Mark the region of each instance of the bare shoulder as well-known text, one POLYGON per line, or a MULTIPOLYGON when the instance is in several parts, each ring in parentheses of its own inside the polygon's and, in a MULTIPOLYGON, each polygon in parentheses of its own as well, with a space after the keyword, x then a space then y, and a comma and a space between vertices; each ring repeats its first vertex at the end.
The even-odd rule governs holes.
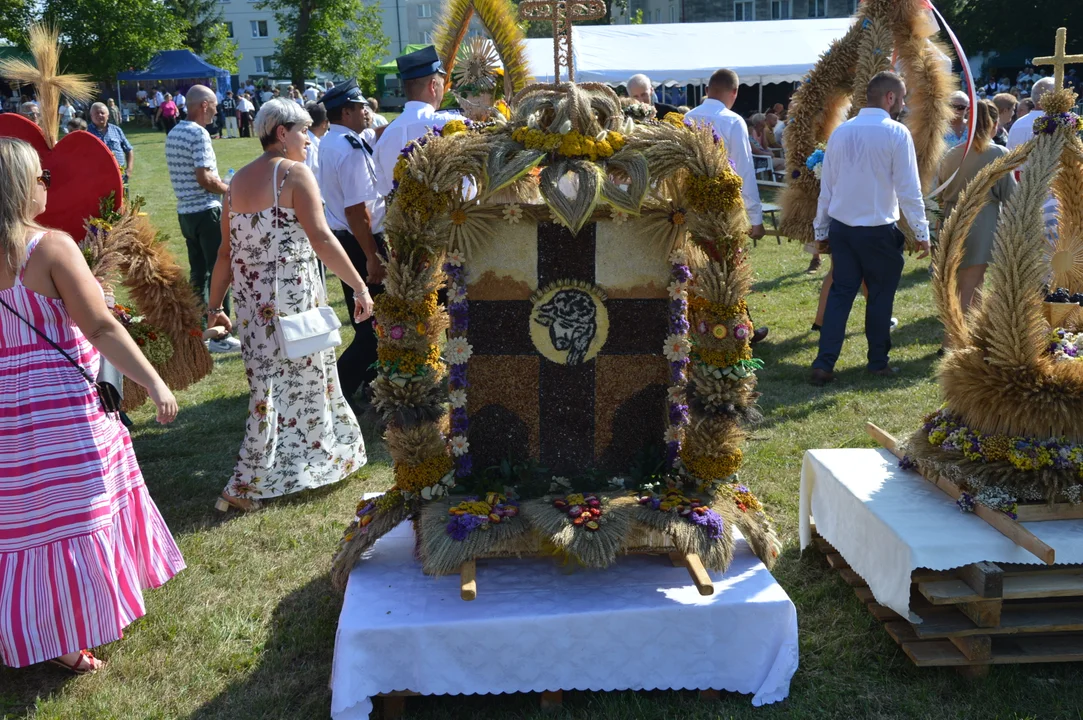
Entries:
POLYGON ((57 230, 50 230, 45 233, 39 243, 34 256, 50 261, 62 261, 77 256, 82 260, 82 254, 75 240, 67 233, 57 230))

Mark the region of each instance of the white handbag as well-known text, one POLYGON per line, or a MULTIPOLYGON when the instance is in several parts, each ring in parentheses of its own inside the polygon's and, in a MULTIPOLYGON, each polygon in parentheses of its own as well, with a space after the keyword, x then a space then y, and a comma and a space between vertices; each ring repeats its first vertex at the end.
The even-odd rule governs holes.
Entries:
MULTIPOLYGON (((334 309, 324 304, 299 313, 289 315, 279 314, 276 319, 278 325, 280 346, 287 358, 293 360, 298 360, 336 347, 343 342, 339 330, 341 323, 334 309)), ((278 218, 279 189, 277 179, 278 162, 275 166, 273 177, 275 217, 278 218)), ((318 296, 318 301, 326 303, 326 292, 321 280, 318 296)), ((278 296, 278 270, 276 261, 275 279, 276 299, 278 296)), ((279 252, 276 235, 275 255, 279 252)))

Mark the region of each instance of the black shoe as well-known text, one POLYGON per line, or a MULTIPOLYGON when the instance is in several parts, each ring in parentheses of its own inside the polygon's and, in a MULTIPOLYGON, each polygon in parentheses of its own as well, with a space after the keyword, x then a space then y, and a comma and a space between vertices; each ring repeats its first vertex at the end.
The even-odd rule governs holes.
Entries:
POLYGON ((813 323, 811 326, 811 331, 814 332, 820 332, 822 328, 823 327, 819 324, 813 323))
POLYGON ((834 381, 835 377, 833 373, 819 369, 813 369, 809 380, 812 385, 819 387, 825 386, 827 384, 834 381))
POLYGON ((749 344, 756 344, 763 341, 768 336, 769 332, 769 328, 765 326, 755 329, 752 337, 749 344))
POLYGON ((815 255, 810 262, 809 266, 806 271, 807 274, 813 274, 821 268, 822 262, 821 258, 815 255))
POLYGON ((898 374, 899 370, 898 368, 887 367, 877 370, 868 369, 867 372, 871 375, 882 377, 894 377, 898 374))

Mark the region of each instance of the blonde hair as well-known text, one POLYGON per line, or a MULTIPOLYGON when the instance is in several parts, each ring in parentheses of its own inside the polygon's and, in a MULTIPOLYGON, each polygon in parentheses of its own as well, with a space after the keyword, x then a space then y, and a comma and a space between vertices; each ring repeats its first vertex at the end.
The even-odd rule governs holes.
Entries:
POLYGON ((994 104, 988 100, 979 100, 975 114, 974 150, 978 152, 984 152, 989 146, 998 126, 999 112, 994 104))
POLYGON ((26 142, 12 138, 0 137, 0 185, 5 189, 0 194, 0 252, 3 261, 14 274, 18 272, 25 258, 28 229, 43 229, 33 220, 39 212, 35 203, 35 192, 40 164, 36 151, 26 142))

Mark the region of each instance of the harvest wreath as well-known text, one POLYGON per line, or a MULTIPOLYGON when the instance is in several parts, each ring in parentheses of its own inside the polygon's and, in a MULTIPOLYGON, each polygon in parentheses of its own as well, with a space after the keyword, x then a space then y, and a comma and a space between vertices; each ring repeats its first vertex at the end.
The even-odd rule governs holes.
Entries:
MULTIPOLYGON (((482 125, 453 121, 406 147, 395 169, 396 186, 386 221, 389 254, 384 294, 377 299, 378 376, 373 385, 374 404, 387 420, 386 441, 394 463, 395 487, 380 498, 360 503, 334 561, 333 580, 341 588, 366 549, 409 515, 416 518, 419 552, 426 574, 451 574, 478 557, 556 554, 589 567, 606 567, 628 550, 697 554, 708 568, 724 570, 732 559, 734 526, 769 566, 781 548, 762 505, 737 481, 745 423, 758 419, 749 321, 744 301, 752 279, 745 253, 747 223, 740 197, 740 181, 713 131, 689 124, 626 119, 615 94, 603 85, 531 85, 513 100, 511 121, 482 125), (472 440, 486 440, 471 419, 481 371, 478 341, 501 350, 523 326, 475 325, 481 303, 468 296, 486 251, 511 241, 505 233, 536 225, 539 245, 556 233, 573 247, 594 241, 587 225, 624 222, 647 231, 665 273, 660 292, 667 311, 650 356, 669 371, 661 377, 664 421, 653 446, 618 458, 624 470, 582 466, 571 478, 541 466, 533 451, 487 466, 476 461, 472 440)), ((559 341, 528 360, 573 368, 599 363, 610 325, 606 292, 595 284, 558 275, 522 299, 531 333, 559 341), (590 318, 575 335, 564 324, 570 311, 590 318)), ((493 381, 492 394, 512 398, 523 394, 515 378, 493 381)))

